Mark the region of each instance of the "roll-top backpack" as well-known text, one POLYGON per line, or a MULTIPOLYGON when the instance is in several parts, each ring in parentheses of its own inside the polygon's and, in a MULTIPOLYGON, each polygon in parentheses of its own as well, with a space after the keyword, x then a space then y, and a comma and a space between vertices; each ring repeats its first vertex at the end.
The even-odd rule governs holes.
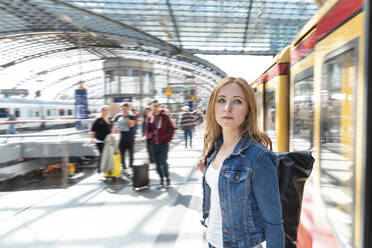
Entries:
POLYGON ((280 196, 282 208, 282 212, 284 223, 283 223, 285 234, 285 248, 296 248, 298 226, 300 220, 301 208, 304 186, 306 180, 310 175, 313 167, 314 159, 311 154, 311 151, 304 150, 306 151, 284 152, 276 152, 279 164, 278 167, 278 172, 280 196))

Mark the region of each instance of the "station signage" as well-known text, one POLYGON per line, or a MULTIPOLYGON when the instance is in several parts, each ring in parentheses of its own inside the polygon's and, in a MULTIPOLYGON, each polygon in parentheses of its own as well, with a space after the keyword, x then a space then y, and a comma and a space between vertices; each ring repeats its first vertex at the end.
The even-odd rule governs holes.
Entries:
POLYGON ((114 97, 113 100, 115 103, 128 102, 132 102, 133 100, 133 98, 131 97, 114 97))
POLYGON ((87 130, 89 125, 88 120, 88 111, 87 96, 87 92, 82 86, 75 90, 75 108, 76 128, 78 130, 87 130))

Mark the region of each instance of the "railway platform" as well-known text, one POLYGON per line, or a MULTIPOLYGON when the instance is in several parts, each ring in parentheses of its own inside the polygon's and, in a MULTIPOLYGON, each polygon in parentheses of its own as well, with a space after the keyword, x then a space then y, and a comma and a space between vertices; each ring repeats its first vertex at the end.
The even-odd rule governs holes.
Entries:
MULTIPOLYGON (((204 227, 200 224, 202 201, 201 174, 193 168, 201 154, 203 135, 202 131, 195 131, 192 149, 185 149, 182 131, 177 131, 170 147, 168 162, 170 166, 171 188, 158 190, 159 179, 154 168, 150 166, 150 188, 136 191, 132 190, 131 175, 125 175, 114 181, 107 181, 95 171, 77 183, 66 187, 23 188, 22 190, 1 190, 0 196, 0 248, 67 248, 71 247, 78 248, 160 248, 207 247, 207 243, 204 238, 204 227)), ((135 151, 135 164, 146 160, 147 154, 144 145, 135 151)))

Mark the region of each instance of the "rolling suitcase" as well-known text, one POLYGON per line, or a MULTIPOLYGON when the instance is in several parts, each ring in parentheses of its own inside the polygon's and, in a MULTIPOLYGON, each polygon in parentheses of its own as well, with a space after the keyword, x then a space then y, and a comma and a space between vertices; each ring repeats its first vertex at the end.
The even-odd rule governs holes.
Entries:
POLYGON ((145 163, 146 164, 139 165, 135 165, 132 167, 133 171, 133 178, 132 176, 133 182, 133 189, 135 190, 139 188, 148 187, 149 185, 149 164, 145 163))

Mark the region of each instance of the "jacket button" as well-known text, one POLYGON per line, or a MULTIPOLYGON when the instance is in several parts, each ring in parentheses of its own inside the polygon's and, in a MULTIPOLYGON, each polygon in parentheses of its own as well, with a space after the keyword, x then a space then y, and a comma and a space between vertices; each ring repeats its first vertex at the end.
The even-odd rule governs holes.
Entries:
POLYGON ((225 173, 223 172, 220 174, 223 176, 225 176, 225 173))
POLYGON ((235 177, 235 181, 236 179, 238 182, 239 178, 239 175, 236 175, 235 177))
POLYGON ((229 231, 227 230, 229 229, 225 228, 224 227, 223 232, 227 233, 229 231))
POLYGON ((224 209, 222 209, 222 214, 225 214, 226 213, 224 209))
POLYGON ((221 195, 225 194, 224 193, 221 189, 220 194, 221 195))

